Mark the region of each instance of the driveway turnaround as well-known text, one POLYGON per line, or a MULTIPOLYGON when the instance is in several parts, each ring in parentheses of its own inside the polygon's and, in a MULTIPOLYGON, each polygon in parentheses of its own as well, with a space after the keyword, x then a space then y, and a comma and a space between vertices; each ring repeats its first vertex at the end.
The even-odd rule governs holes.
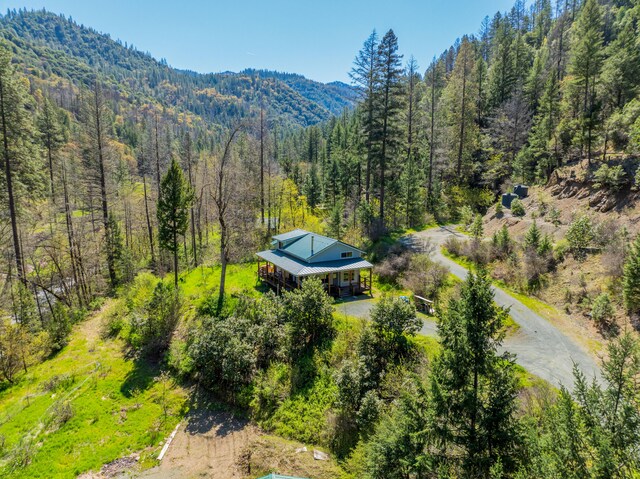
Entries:
MULTIPOLYGON (((499 288, 493 286, 494 300, 498 305, 509 308, 511 316, 520 327, 516 332, 505 339, 503 345, 504 349, 516 355, 516 361, 527 370, 557 387, 563 385, 572 391, 574 382, 573 369, 574 364, 590 379, 594 377, 601 380, 600 369, 591 354, 548 321, 499 288)), ((441 254, 441 247, 450 236, 465 237, 451 228, 439 227, 415 233, 404 238, 403 242, 415 250, 428 252, 433 260, 448 267, 451 273, 462 280, 466 278, 469 270, 441 254)))

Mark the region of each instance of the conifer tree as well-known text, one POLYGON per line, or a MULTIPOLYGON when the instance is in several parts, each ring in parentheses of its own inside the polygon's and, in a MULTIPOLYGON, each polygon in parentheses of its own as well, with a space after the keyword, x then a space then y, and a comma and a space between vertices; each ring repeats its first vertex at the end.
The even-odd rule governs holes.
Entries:
POLYGON ((16 266, 16 273, 19 280, 26 283, 25 267, 18 220, 20 208, 19 199, 28 197, 37 198, 42 185, 41 168, 34 160, 38 157, 33 140, 35 136, 33 121, 25 106, 29 104, 28 92, 24 82, 11 63, 11 55, 6 47, 0 43, 0 122, 2 173, 3 188, 0 197, 8 210, 12 236, 13 250, 13 260, 16 266))
POLYGON ((383 227, 385 223, 385 190, 387 178, 387 169, 394 160, 400 139, 400 131, 398 123, 399 115, 403 105, 402 88, 402 56, 398 52, 398 40, 393 30, 389 30, 382 39, 378 47, 378 53, 380 65, 380 87, 377 99, 377 106, 380 124, 380 148, 378 153, 380 202, 379 217, 383 227))
POLYGON ((375 110, 375 97, 379 89, 380 75, 380 65, 377 33, 374 29, 367 39, 354 61, 354 65, 349 75, 357 87, 361 98, 359 109, 362 119, 360 123, 365 141, 366 154, 365 177, 365 198, 368 204, 371 195, 373 162, 376 136, 378 128, 378 121, 375 110))
POLYGON ((157 212, 159 229, 159 241, 161 248, 173 253, 174 285, 178 287, 178 266, 179 237, 183 236, 187 230, 189 219, 189 211, 193 198, 193 193, 180 167, 174 157, 167 172, 161 182, 157 212))
POLYGON ((629 249, 627 257, 624 264, 623 283, 623 293, 624 303, 627 310, 632 313, 636 313, 640 312, 640 235, 634 241, 629 249))
POLYGON ((583 149, 586 145, 588 161, 591 159, 593 136, 593 131, 598 125, 597 120, 596 85, 597 77, 601 71, 603 59, 603 23, 601 9, 597 0, 586 0, 586 1, 573 28, 573 42, 569 66, 569 70, 573 78, 569 88, 575 90, 575 95, 580 98, 581 107, 580 122, 582 133, 580 139, 580 144, 583 149))
POLYGON ((55 161, 55 156, 66 140, 65 135, 65 131, 61 123, 59 110, 54 106, 49 98, 45 98, 42 107, 41 111, 37 119, 37 125, 43 146, 45 147, 49 171, 49 192, 54 203, 55 201, 55 183, 54 179, 55 161))
POLYGON ((476 147, 478 130, 476 122, 476 103, 471 94, 478 89, 473 85, 476 78, 474 74, 475 66, 473 46, 468 38, 464 36, 455 62, 454 67, 446 87, 443 93, 444 108, 446 112, 446 116, 448 143, 448 154, 450 162, 450 175, 456 183, 461 183, 468 178, 472 156, 476 147))
POLYGON ((518 388, 513 359, 508 353, 498 354, 497 349, 501 343, 503 335, 501 331, 508 312, 494 304, 490 281, 483 270, 476 273, 470 273, 462 288, 460 299, 450 300, 440 319, 438 326, 442 351, 435 361, 430 379, 434 420, 430 432, 433 436, 433 461, 446 467, 460 468, 462 477, 488 477, 489 471, 498 461, 507 470, 514 468, 514 448, 518 439, 516 413, 516 400, 518 388))

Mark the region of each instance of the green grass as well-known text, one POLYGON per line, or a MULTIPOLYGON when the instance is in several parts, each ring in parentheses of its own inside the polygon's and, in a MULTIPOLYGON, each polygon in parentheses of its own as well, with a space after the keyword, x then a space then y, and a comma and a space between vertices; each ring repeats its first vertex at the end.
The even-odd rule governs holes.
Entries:
POLYGON ((150 362, 125 359, 123 352, 123 343, 119 340, 103 340, 95 333, 102 313, 77 327, 67 347, 55 357, 35 366, 15 384, 0 392, 0 435, 5 438, 5 449, 0 451, 0 476, 16 478, 72 478, 85 471, 99 469, 103 464, 134 452, 144 450, 142 462, 152 462, 159 449, 159 444, 171 431, 186 411, 187 395, 185 390, 171 381, 164 387, 154 379, 160 374, 158 366, 150 362), (72 414, 69 420, 56 426, 55 407, 63 403, 69 404, 72 414), (64 375, 70 379, 57 390, 49 391, 44 388, 44 384, 64 375), (13 463, 20 458, 29 464, 22 468, 14 468, 13 463), (169 414, 165 419, 162 405, 168 406, 169 414))
MULTIPOLYGON (((187 300, 197 305, 203 297, 218 294, 220 282, 220 265, 202 266, 181 274, 180 279, 180 288, 187 300)), ((257 296, 268 289, 262 286, 258 280, 257 271, 257 263, 251 262, 247 263, 231 264, 227 266, 225 286, 225 292, 228 294, 235 294, 244 293, 257 296)))

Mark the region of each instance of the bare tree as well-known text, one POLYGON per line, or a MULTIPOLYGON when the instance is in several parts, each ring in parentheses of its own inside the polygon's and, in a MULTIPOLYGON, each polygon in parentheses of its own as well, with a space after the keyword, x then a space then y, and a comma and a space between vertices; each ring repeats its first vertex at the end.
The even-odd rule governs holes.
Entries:
POLYGON ((236 168, 234 168, 233 145, 238 135, 243 128, 243 123, 238 123, 231 128, 224 142, 224 146, 221 154, 216 160, 214 165, 213 180, 214 184, 211 190, 211 195, 214 205, 220 230, 220 257, 221 271, 219 293, 219 300, 222 304, 225 290, 226 270, 230 255, 230 239, 231 217, 235 212, 234 207, 239 187, 236 168))

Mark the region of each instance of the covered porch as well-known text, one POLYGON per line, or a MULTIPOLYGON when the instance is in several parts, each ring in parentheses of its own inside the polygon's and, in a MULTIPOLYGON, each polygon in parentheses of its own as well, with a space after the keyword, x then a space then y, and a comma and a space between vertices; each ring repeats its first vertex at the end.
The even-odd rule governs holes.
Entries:
POLYGON ((328 294, 337 298, 371 293, 372 285, 372 266, 367 263, 367 268, 359 268, 356 262, 352 264, 335 264, 333 268, 326 266, 305 266, 304 269, 293 272, 274 262, 259 259, 257 269, 258 278, 273 289, 279 294, 284 291, 290 291, 301 287, 304 281, 312 277, 319 278, 328 294))

